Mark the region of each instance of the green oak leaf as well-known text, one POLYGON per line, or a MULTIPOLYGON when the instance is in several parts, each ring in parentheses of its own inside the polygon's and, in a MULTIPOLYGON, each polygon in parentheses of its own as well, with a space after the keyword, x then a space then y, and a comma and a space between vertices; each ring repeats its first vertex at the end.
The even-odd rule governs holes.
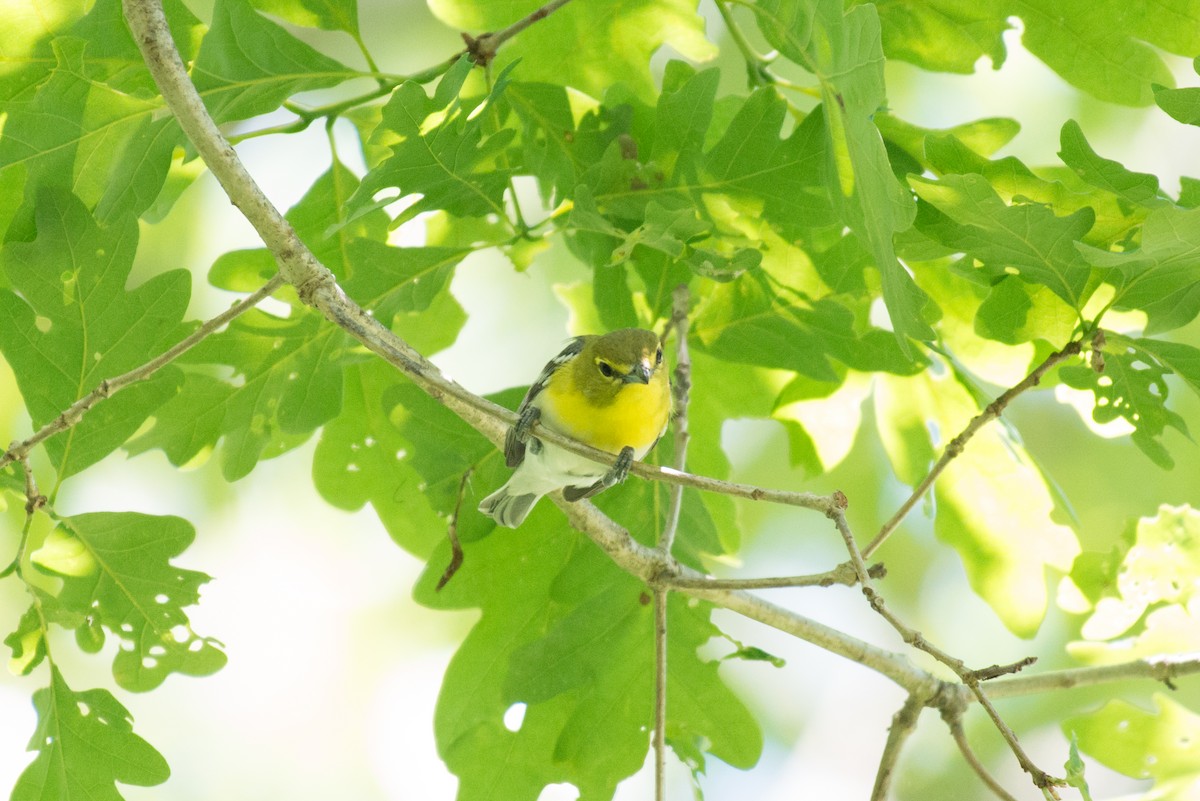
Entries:
MULTIPOLYGON (((37 236, 30 242, 8 242, 0 253, 4 271, 17 295, 0 289, 0 316, 9 322, 0 326, 0 348, 13 369, 33 421, 40 428, 104 381, 146 363, 183 336, 182 318, 189 300, 191 280, 187 270, 173 270, 153 277, 131 290, 126 290, 138 238, 137 222, 130 216, 121 216, 108 227, 100 227, 76 197, 48 188, 40 193, 34 211, 37 236)), ((123 444, 156 408, 175 395, 182 376, 175 367, 167 367, 101 404, 76 425, 45 442, 61 480, 83 470, 123 444)))
MULTIPOLYGON (((621 571, 583 537, 562 527, 559 511, 538 506, 518 532, 504 532, 466 544, 462 570, 438 593, 433 588, 449 556, 447 546, 440 547, 417 586, 416 599, 435 608, 480 608, 482 614, 448 666, 435 720, 439 753, 459 779, 459 798, 473 798, 484 792, 507 797, 536 798, 548 783, 571 782, 585 797, 610 798, 617 783, 641 767, 647 754, 653 673, 645 662, 653 658, 649 592, 621 571)), ((671 607, 668 740, 679 754, 713 753, 732 764, 746 768, 757 759, 762 735, 744 707, 720 681, 716 664, 698 658, 696 647, 718 632, 708 621, 709 608, 676 601, 671 607)))
POLYGON ((893 335, 881 329, 865 329, 856 321, 853 312, 829 297, 812 303, 797 299, 791 302, 776 297, 766 278, 755 273, 748 273, 735 281, 713 287, 693 324, 693 331, 701 347, 711 354, 730 361, 791 370, 822 381, 837 381, 841 373, 828 360, 833 358, 850 368, 865 371, 881 370, 908 375, 920 370, 924 363, 906 359, 893 335))
MULTIPOLYGON (((585 568, 588 557, 581 554, 565 567, 557 583, 575 582, 586 569, 589 589, 598 584, 592 596, 562 598, 553 598, 569 609, 544 635, 513 653, 503 697, 505 702, 535 705, 567 694, 575 706, 554 743, 553 758, 574 773, 607 775, 616 780, 636 772, 645 760, 648 743, 642 733, 652 726, 654 671, 653 616, 648 594, 640 582, 607 566, 608 583, 599 574, 603 567, 585 568)), ((708 621, 712 608, 704 604, 689 608, 686 599, 674 595, 668 605, 668 639, 667 738, 683 754, 706 751, 738 767, 749 768, 758 760, 762 738, 753 719, 717 676, 717 663, 698 660, 695 649, 720 632, 708 621)), ((616 785, 612 780, 604 792, 609 796, 616 785)))
POLYGON ((1090 366, 1069 365, 1059 368, 1060 379, 1071 388, 1092 391, 1096 401, 1092 414, 1094 421, 1102 424, 1122 418, 1134 428, 1131 439, 1151 460, 1164 469, 1174 467, 1174 461, 1159 439, 1168 426, 1186 434, 1188 430, 1185 419, 1165 405, 1170 391, 1164 376, 1172 370, 1159 363, 1150 351, 1140 348, 1135 341, 1112 333, 1103 349, 1104 371, 1099 373, 1090 366))
POLYGON ((395 90, 384 108, 378 138, 384 130, 399 137, 398 141, 388 141, 393 154, 368 172, 350 203, 357 214, 411 195, 421 195, 392 222, 396 226, 424 211, 441 210, 458 217, 506 216, 503 197, 510 178, 510 170, 499 166, 496 156, 509 145, 514 133, 509 127, 493 133, 495 108, 508 83, 508 71, 499 75, 484 100, 459 95, 473 62, 465 56, 442 78, 432 99, 418 82, 408 81, 395 90), (372 200, 386 190, 399 192, 381 201, 372 200), (436 114, 435 124, 426 124, 436 114))
POLYGON ((1154 101, 1161 109, 1174 119, 1185 124, 1200 125, 1200 88, 1194 87, 1180 88, 1176 89, 1154 85, 1154 101))
POLYGON ((343 404, 340 414, 323 426, 313 461, 313 483, 325 500, 336 507, 353 511, 369 502, 394 540, 408 551, 422 558, 428 558, 434 547, 445 535, 446 522, 437 516, 421 488, 423 478, 414 467, 408 450, 413 446, 389 416, 383 400, 395 387, 403 386, 403 380, 394 368, 379 359, 345 367, 343 404))
POLYGON ((30 558, 35 568, 62 579, 62 588, 55 597, 56 605, 83 618, 80 624, 97 640, 94 651, 105 641, 101 624, 124 643, 114 659, 113 672, 118 684, 129 691, 154 690, 171 673, 199 676, 208 675, 223 667, 227 659, 215 640, 195 634, 183 609, 199 602, 199 587, 210 579, 206 574, 174 567, 169 560, 183 552, 194 540, 194 528, 183 518, 104 512, 64 517, 30 558))
MULTIPOLYGON (((1015 0, 1011 5, 993 0, 999 12, 1019 15, 1026 26, 1021 40, 1026 48, 1074 86, 1100 99, 1128 105, 1143 106, 1153 103, 1152 84, 1172 85, 1173 81, 1170 71, 1155 47, 1174 53, 1191 55, 1200 51, 1200 36, 1190 23, 1164 15, 1153 0, 1104 0, 1098 3, 1087 0, 1058 0, 1052 9, 1037 0, 1015 0)), ((1181 7, 1178 13, 1185 19, 1197 17, 1194 9, 1181 7)))
POLYGON ((1011 26, 1008 19, 1019 16, 1023 24, 1022 44, 1072 85, 1100 99, 1127 105, 1149 105, 1152 101, 1152 84, 1171 84, 1171 72, 1156 48, 1172 53, 1191 56, 1200 51, 1199 15, 1191 2, 1172 6, 1168 14, 1152 0, 1060 0, 1051 6, 1034 0, 925 0, 919 3, 890 1, 875 4, 884 23, 883 47, 888 56, 911 62, 930 70, 971 73, 980 56, 988 56, 998 70, 1007 55, 1002 36, 1011 26))
POLYGON ((343 31, 358 39, 360 33, 359 28, 358 5, 356 0, 301 0, 297 2, 290 0, 250 0, 255 8, 300 26, 343 31))
POLYGON ((1059 155, 1065 164, 1077 172, 1087 183, 1116 195, 1128 203, 1138 205, 1154 205, 1160 202, 1159 185, 1157 177, 1148 174, 1132 172, 1119 163, 1099 156, 1088 143, 1078 123, 1069 119, 1064 125, 1061 132, 1061 148, 1059 155))
POLYGON ((1171 370, 1195 392, 1200 393, 1200 349, 1188 344, 1143 338, 1133 340, 1137 348, 1151 355, 1163 366, 1171 370))
MULTIPOLYGON (((927 164, 937 173, 978 174, 1005 203, 1016 206, 1042 204, 1061 216, 1083 212, 1093 217, 1093 223, 1084 235, 1084 241, 1101 247, 1126 238, 1131 230, 1145 219, 1149 204, 1133 204, 1110 191, 1111 187, 1098 187, 1084 180, 1089 176, 1102 183, 1100 157, 1087 156, 1081 147, 1071 147, 1068 156, 1076 166, 1089 165, 1082 173, 1069 166, 1032 169, 1013 156, 989 160, 954 136, 934 132, 925 138, 924 147, 927 164)), ((926 217, 919 213, 917 225, 929 234, 931 226, 926 217)), ((1136 174, 1128 173, 1116 180, 1136 180, 1136 174)), ((1113 165, 1103 168, 1113 171, 1113 165)))
MULTIPOLYGON (((115 90, 138 96, 151 97, 160 94, 126 22, 120 0, 97 0, 87 14, 66 30, 67 35, 87 40, 84 62, 87 78, 102 83, 115 90)), ((191 63, 206 27, 181 0, 165 0, 162 5, 175 43, 185 64, 191 63)))
POLYGON ((74 193, 107 224, 128 211, 138 216, 152 204, 165 182, 173 150, 183 136, 173 117, 155 119, 162 101, 125 93, 89 77, 88 59, 91 42, 66 36, 53 40, 56 67, 31 96, 7 103, 8 116, 0 142, 0 175, 23 171, 30 186, 55 186, 74 193))
MULTIPOLYGON (((292 290, 282 292, 298 309, 286 319, 257 309, 247 312, 188 352, 179 362, 191 366, 181 394, 158 411, 155 427, 130 444, 131 453, 161 447, 175 464, 183 464, 214 448, 223 436, 223 472, 230 481, 247 475, 260 459, 274 457, 304 442, 316 428, 335 418, 342 411, 343 368, 368 359, 348 335, 302 307, 292 290), (234 381, 215 379, 208 371, 213 364, 233 369, 234 381)), ((344 282, 346 292, 385 324, 432 352, 451 344, 466 318, 447 288, 454 266, 471 250, 463 248, 391 248, 382 243, 388 230, 385 213, 376 209, 349 219, 345 202, 359 187, 355 178, 342 164, 335 163, 287 214, 298 234, 344 282)), ((273 261, 265 250, 228 253, 215 263, 209 279, 219 286, 240 291, 255 289, 274 271, 273 261)))
POLYGON ((1152 695, 1154 707, 1151 711, 1122 699, 1112 700, 1096 711, 1072 717, 1062 722, 1062 731, 1078 738, 1079 748, 1106 766, 1130 777, 1154 780, 1149 797, 1167 799, 1185 799, 1191 795, 1200 779, 1200 763, 1195 744, 1200 741, 1200 716, 1161 692, 1152 695))
POLYGON ((882 136, 871 118, 886 102, 879 17, 873 5, 856 6, 844 11, 841 0, 766 0, 755 7, 761 31, 781 54, 813 74, 819 82, 822 99, 820 115, 824 129, 826 167, 824 177, 828 195, 846 223, 871 254, 882 279, 883 296, 895 332, 907 356, 910 350, 906 337, 929 341, 935 337, 928 321, 937 315, 936 307, 897 260, 893 243, 894 235, 911 227, 917 210, 910 194, 893 173, 882 136))
MULTIPOLYGON (((418 492, 434 511, 449 517, 458 509, 457 530, 460 540, 467 542, 484 538, 497 529, 494 520, 475 511, 481 500, 507 481, 511 473, 499 451, 476 431, 417 387, 406 383, 391 387, 382 397, 384 411, 408 445, 406 457, 421 481, 405 488, 406 493, 418 492)), ((489 397, 493 401, 514 411, 524 395, 525 388, 515 388, 489 397)))
POLYGON ((213 10, 212 24, 202 43, 191 71, 192 79, 214 119, 219 123, 248 118, 273 111, 291 96, 301 92, 333 86, 356 76, 356 72, 337 61, 324 55, 293 36, 280 26, 253 10, 248 0, 217 0, 213 10))
POLYGON ((923 128, 887 113, 878 113, 874 117, 877 126, 887 142, 901 148, 918 163, 925 160, 925 141, 929 136, 952 137, 983 158, 990 156, 1013 140, 1021 129, 1018 121, 1008 118, 985 118, 939 130, 923 128))
POLYGON ((350 355, 354 344, 348 335, 329 325, 318 314, 304 313, 285 319, 254 309, 234 320, 224 330, 208 336, 179 360, 180 365, 225 365, 234 372, 234 382, 216 379, 204 372, 189 372, 181 392, 157 412, 154 426, 126 446, 131 454, 162 447, 174 464, 183 464, 214 448, 223 437, 222 473, 230 482, 248 475, 261 459, 274 458, 304 442, 316 428, 334 417, 341 407, 342 363, 363 358, 350 355))
MULTIPOLYGON (((1007 57, 1002 35, 1011 27, 1004 13, 990 0, 928 0, 918 3, 885 0, 876 4, 881 22, 883 49, 888 58, 902 60, 932 71, 968 74, 973 72, 980 58, 986 56, 991 60, 994 68, 999 69, 1007 57)), ((853 0, 847 5, 861 5, 867 0, 853 0)))
POLYGON ((1138 309, 1147 313, 1146 334, 1157 334, 1186 325, 1200 313, 1200 235, 1196 232, 1200 217, 1200 209, 1183 209, 1168 205, 1152 210, 1142 226, 1140 247, 1118 253, 1082 244, 1076 246, 1086 262, 1104 270, 1106 280, 1117 289, 1112 303, 1119 309, 1138 309))
POLYGON ((786 139, 779 136, 787 114, 786 102, 772 89, 758 89, 745 100, 718 140, 705 155, 704 169, 713 191, 760 199, 763 217, 788 234, 794 235, 806 228, 817 228, 834 224, 835 220, 824 185, 824 163, 825 153, 820 114, 809 115, 786 139))
POLYGON ((1038 339, 1053 341, 1069 341, 1079 320, 1074 310, 1047 288, 1026 283, 1015 276, 1006 276, 991 286, 987 295, 977 309, 974 330, 978 335, 1011 345, 1038 339))
POLYGON ((19 777, 11 797, 12 801, 70 801, 86 799, 94 801, 119 801, 122 797, 115 787, 117 783, 152 787, 166 781, 171 772, 161 754, 133 731, 131 714, 106 690, 98 689, 75 692, 68 686, 57 668, 52 667, 49 686, 34 692, 34 705, 38 713, 38 724, 28 747, 39 754, 19 777))
MULTIPOLYGON (((697 0, 622 0, 618 7, 608 3, 571 3, 559 8, 505 44, 497 54, 494 64, 501 68, 519 62, 519 79, 569 86, 599 98, 614 84, 625 84, 644 100, 652 97, 656 87, 650 69, 650 57, 665 45, 698 62, 715 57, 717 48, 704 37, 704 19, 697 11, 697 0)), ((470 31, 499 31, 538 10, 544 3, 540 0, 430 0, 429 4, 435 15, 452 28, 470 31)))
POLYGON ((1087 207, 1062 218, 1044 206, 1031 204, 1007 205, 981 174, 945 175, 937 181, 911 176, 910 183, 921 198, 934 206, 945 216, 946 223, 926 230, 945 245, 977 259, 990 276, 1017 275, 1026 282, 1047 287, 1074 308, 1081 309, 1085 299, 1090 267, 1075 246, 1093 225, 1094 213, 1087 207))
POLYGON ((1120 542, 1110 554, 1090 553, 1078 560, 1070 576, 1092 608, 1081 628, 1082 639, 1068 644, 1068 651, 1076 658, 1092 664, 1107 664, 1171 653, 1188 653, 1200 648, 1200 627, 1189 610, 1200 595, 1192 579, 1200 570, 1200 513, 1188 506, 1174 507, 1162 504, 1155 515, 1132 521, 1120 542))

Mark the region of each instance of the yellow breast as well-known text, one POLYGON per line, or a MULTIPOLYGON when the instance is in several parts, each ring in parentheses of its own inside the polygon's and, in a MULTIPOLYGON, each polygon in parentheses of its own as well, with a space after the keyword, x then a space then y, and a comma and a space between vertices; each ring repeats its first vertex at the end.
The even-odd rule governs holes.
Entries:
POLYGON ((541 395, 542 422, 548 427, 610 453, 618 453, 626 446, 632 446, 638 459, 645 454, 665 430, 670 415, 671 399, 665 370, 660 369, 648 384, 630 383, 621 387, 613 401, 605 405, 595 405, 583 393, 569 391, 570 377, 565 370, 554 375, 541 395))

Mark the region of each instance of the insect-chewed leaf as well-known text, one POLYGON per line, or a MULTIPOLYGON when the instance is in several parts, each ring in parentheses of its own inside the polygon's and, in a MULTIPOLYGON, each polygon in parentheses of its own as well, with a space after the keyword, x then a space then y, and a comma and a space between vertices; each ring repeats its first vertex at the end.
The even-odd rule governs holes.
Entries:
POLYGON ((1155 692, 1153 711, 1120 699, 1110 701, 1098 710, 1062 721, 1063 732, 1077 736, 1080 749, 1111 769, 1138 779, 1154 779, 1150 797, 1169 799, 1186 799, 1191 795, 1200 779, 1200 762, 1197 758, 1196 743, 1200 741, 1200 716, 1164 694, 1155 692))
POLYGON ((1131 523, 1122 540, 1111 554, 1087 553, 1077 560, 1070 577, 1092 609, 1081 629, 1083 639, 1069 644, 1067 649, 1075 657, 1090 663, 1106 664, 1166 653, 1186 653, 1200 650, 1200 625, 1189 611, 1200 594, 1193 578, 1200 573, 1200 512, 1188 506, 1174 507, 1163 505, 1153 517, 1143 517, 1131 523))
POLYGON ((42 571, 60 577, 64 583, 55 604, 82 617, 80 624, 103 639, 98 623, 122 640, 122 646, 114 661, 113 674, 121 686, 138 692, 155 688, 172 672, 190 675, 209 675, 222 667, 227 659, 215 640, 199 636, 191 630, 184 608, 199 601, 199 587, 210 579, 206 574, 174 567, 169 560, 182 552, 195 538, 191 524, 179 517, 159 517, 134 513, 91 513, 63 518, 42 546, 31 554, 31 561, 42 571))
POLYGON ((171 771, 161 754, 133 731, 130 713, 106 690, 98 689, 76 692, 68 686, 57 668, 52 668, 50 685, 34 693, 34 705, 38 713, 38 725, 28 747, 39 754, 19 777, 10 799, 15 801, 121 801, 116 783, 151 787, 166 781, 171 771))

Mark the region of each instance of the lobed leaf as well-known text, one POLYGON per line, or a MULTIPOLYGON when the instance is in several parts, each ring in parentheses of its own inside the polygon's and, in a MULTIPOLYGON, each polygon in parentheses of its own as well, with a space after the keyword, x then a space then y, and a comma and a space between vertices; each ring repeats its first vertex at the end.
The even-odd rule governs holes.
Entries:
POLYGON ((1140 247, 1120 252, 1113 252, 1081 244, 1077 246, 1084 259, 1104 271, 1105 279, 1117 289, 1112 304, 1119 309, 1139 309, 1147 314, 1146 334, 1157 334, 1183 326, 1200 314, 1200 236, 1197 232, 1200 211, 1168 205, 1151 211, 1142 226, 1140 247))
POLYGON ((1159 439, 1168 427, 1187 433, 1187 424, 1181 416, 1166 406, 1169 389, 1164 377, 1170 370, 1159 363, 1150 353, 1131 340, 1114 334, 1110 336, 1104 350, 1104 369, 1102 373, 1089 367, 1073 365, 1060 368, 1059 375, 1064 384, 1074 388, 1092 391, 1096 400, 1092 415, 1094 420, 1101 424, 1122 418, 1134 428, 1132 440, 1150 459, 1164 469, 1174 467, 1174 461, 1159 439))
POLYGON ((945 217, 941 223, 926 226, 926 232, 950 248, 968 254, 980 262, 989 276, 997 278, 1007 274, 1015 274, 1028 283, 1045 286, 1075 309, 1082 309, 1090 268, 1074 245, 1094 225, 1094 213, 1087 207, 1061 218, 1042 205, 1007 205, 980 174, 944 175, 939 181, 910 176, 910 182, 920 198, 936 207, 945 217))
POLYGON ((206 574, 174 567, 169 561, 191 545, 195 530, 183 518, 104 512, 65 517, 29 559, 42 572, 62 578, 62 588, 55 597, 54 605, 79 617, 78 626, 96 640, 91 650, 98 650, 105 640, 101 625, 123 641, 112 666, 115 679, 123 688, 139 692, 156 688, 171 673, 200 676, 217 672, 227 661, 217 642, 192 632, 184 608, 199 602, 199 587, 210 579, 206 574))
MULTIPOLYGON (((10 322, 0 327, 0 347, 14 372, 35 426, 45 425, 103 381, 139 366, 181 338, 185 330, 181 322, 190 296, 190 277, 186 270, 173 270, 153 277, 131 290, 125 290, 138 240, 137 222, 124 214, 108 227, 100 227, 76 197, 48 187, 39 194, 34 211, 36 239, 5 244, 0 257, 14 293, 0 289, 0 315, 10 322)), ((159 406, 176 394, 182 374, 169 366, 100 405, 78 424, 45 443, 61 480, 83 470, 123 444, 159 406)))
POLYGON ((882 279, 882 291, 893 328, 906 355, 911 355, 907 337, 925 341, 935 338, 928 321, 937 317, 936 308, 896 258, 893 241, 895 234, 910 227, 917 211, 910 195, 893 174, 884 143, 871 117, 886 103, 879 18, 873 5, 855 6, 844 12, 841 0, 766 0, 755 7, 762 33, 781 54, 813 74, 819 82, 822 96, 821 115, 825 133, 825 188, 843 220, 871 254, 882 279))
POLYGON ((1067 645, 1071 655, 1088 662, 1104 664, 1163 654, 1192 652, 1200 648, 1200 626, 1191 610, 1200 595, 1192 579, 1200 570, 1200 513, 1188 506, 1174 507, 1163 504, 1154 516, 1131 521, 1119 543, 1110 554, 1084 554, 1071 571, 1071 579, 1090 605, 1090 615, 1081 628, 1082 639, 1067 645))
POLYGON ((256 116, 275 110, 288 98, 298 93, 333 86, 356 76, 355 72, 339 62, 322 54, 253 10, 248 0, 216 0, 210 29, 203 41, 191 71, 192 79, 214 119, 219 123, 256 116))
POLYGON ((121 801, 116 783, 142 786, 153 786, 165 782, 169 776, 168 765, 160 754, 132 730, 132 719, 128 711, 106 690, 98 689, 76 692, 68 686, 57 668, 52 668, 50 685, 34 693, 34 705, 38 713, 38 725, 28 747, 39 754, 19 777, 10 799, 15 801, 121 801))
POLYGON ((422 196, 392 222, 396 226, 423 211, 441 210, 459 217, 506 216, 503 198, 512 171, 498 164, 495 157, 508 145, 513 133, 509 128, 490 134, 493 108, 508 83, 507 71, 497 78, 485 100, 476 101, 459 94, 473 63, 465 56, 441 80, 433 98, 428 97, 423 86, 411 80, 399 86, 383 109, 382 128, 400 137, 390 144, 392 155, 368 172, 350 204, 357 212, 380 206, 380 202, 370 203, 384 190, 397 189, 399 194, 382 202, 391 202, 413 195, 422 196))

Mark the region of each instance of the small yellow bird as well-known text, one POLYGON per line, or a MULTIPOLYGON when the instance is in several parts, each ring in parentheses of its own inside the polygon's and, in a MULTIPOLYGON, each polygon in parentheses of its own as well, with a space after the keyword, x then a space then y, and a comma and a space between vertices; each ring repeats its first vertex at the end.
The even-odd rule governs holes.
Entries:
POLYGON ((507 466, 518 468, 506 484, 479 504, 479 511, 494 518, 500 525, 512 528, 519 526, 542 495, 560 488, 569 502, 592 496, 623 480, 634 460, 643 458, 664 434, 671 415, 671 394, 661 341, 653 331, 631 328, 600 335, 575 337, 543 370, 526 394, 518 410, 519 419, 506 436, 505 453, 507 466), (546 428, 619 456, 612 469, 530 436, 531 427, 538 421, 546 428))

